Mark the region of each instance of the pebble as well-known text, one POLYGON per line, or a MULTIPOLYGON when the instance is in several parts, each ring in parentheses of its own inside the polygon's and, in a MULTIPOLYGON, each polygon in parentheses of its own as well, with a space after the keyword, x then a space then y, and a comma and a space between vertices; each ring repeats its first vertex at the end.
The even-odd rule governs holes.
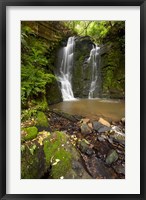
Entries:
POLYGON ((107 164, 111 164, 118 160, 118 155, 116 151, 112 149, 112 151, 111 149, 107 156, 106 161, 107 164))

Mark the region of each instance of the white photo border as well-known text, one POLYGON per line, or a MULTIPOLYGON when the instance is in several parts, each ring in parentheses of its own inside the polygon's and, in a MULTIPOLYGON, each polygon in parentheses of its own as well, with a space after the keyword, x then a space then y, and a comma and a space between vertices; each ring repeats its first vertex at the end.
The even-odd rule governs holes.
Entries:
POLYGON ((6 153, 7 163, 6 175, 7 174, 6 180, 7 184, 6 189, 6 194, 140 194, 140 6, 93 6, 95 7, 89 6, 73 6, 75 7, 67 6, 47 6, 43 7, 19 6, 7 6, 6 13, 6 39, 7 43, 6 46, 7 50, 6 54, 7 86, 7 122, 6 145, 7 149, 6 153), (37 21, 37 20, 41 21, 84 20, 116 20, 125 21, 125 29, 126 33, 125 42, 126 52, 125 56, 126 94, 125 110, 126 114, 126 148, 125 146, 126 154, 126 179, 115 179, 111 180, 107 179, 101 180, 97 179, 91 180, 61 180, 39 179, 28 180, 20 179, 21 170, 20 161, 20 89, 20 66, 21 56, 20 43, 21 21, 37 21))

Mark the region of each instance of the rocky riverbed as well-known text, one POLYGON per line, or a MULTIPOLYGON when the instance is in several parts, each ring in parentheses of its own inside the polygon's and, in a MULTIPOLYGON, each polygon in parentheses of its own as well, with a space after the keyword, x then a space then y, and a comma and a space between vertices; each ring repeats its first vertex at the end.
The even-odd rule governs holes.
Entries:
POLYGON ((21 150, 22 178, 24 178, 67 179, 125 179, 125 120, 123 117, 120 121, 114 122, 110 122, 100 117, 92 119, 88 118, 85 116, 70 115, 55 109, 49 110, 44 114, 44 117, 47 122, 43 125, 37 122, 38 118, 31 118, 28 120, 22 122, 22 128, 21 135, 22 141, 21 150), (35 129, 36 134, 32 133, 31 129, 35 129))

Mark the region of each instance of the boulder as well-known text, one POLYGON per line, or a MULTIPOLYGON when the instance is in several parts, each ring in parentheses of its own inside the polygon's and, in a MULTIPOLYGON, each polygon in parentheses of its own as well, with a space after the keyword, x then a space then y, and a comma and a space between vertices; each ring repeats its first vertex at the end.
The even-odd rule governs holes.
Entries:
POLYGON ((49 179, 59 179, 68 178, 72 179, 77 178, 81 179, 84 178, 92 178, 85 169, 83 165, 82 166, 82 161, 81 156, 78 150, 74 147, 70 141, 69 136, 67 135, 63 132, 59 132, 57 131, 50 134, 49 132, 44 131, 39 133, 38 133, 37 137, 33 140, 27 141, 21 145, 21 178, 24 179, 39 179, 43 177, 45 175, 49 179))

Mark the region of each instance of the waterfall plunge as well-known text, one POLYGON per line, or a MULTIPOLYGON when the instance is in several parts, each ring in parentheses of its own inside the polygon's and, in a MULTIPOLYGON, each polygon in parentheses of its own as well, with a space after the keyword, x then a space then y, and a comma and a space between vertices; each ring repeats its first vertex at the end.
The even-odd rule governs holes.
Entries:
POLYGON ((73 60, 74 46, 75 44, 74 37, 69 37, 68 39, 67 46, 63 48, 63 56, 61 64, 60 72, 60 76, 59 74, 58 78, 61 84, 61 90, 63 98, 64 101, 69 100, 75 100, 74 95, 72 90, 72 86, 71 81, 72 76, 73 60))
POLYGON ((97 58, 98 60, 99 50, 100 48, 98 46, 94 46, 93 44, 93 47, 90 53, 90 57, 88 59, 88 63, 91 63, 92 71, 91 78, 91 82, 88 98, 91 99, 89 98, 94 98, 94 92, 97 86, 98 74, 98 65, 97 58))

